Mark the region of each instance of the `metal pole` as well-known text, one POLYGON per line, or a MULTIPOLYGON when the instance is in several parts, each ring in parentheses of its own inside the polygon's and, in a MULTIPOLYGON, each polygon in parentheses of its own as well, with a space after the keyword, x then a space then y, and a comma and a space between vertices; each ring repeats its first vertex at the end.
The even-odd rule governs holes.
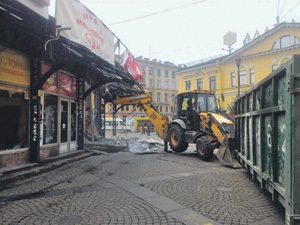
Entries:
POLYGON ((116 104, 113 104, 113 130, 112 128, 113 132, 113 136, 116 136, 116 110, 117 112, 116 108, 116 104))
POLYGON ((40 161, 40 121, 41 117, 40 112, 40 102, 39 89, 39 85, 38 85, 41 72, 41 60, 39 56, 35 56, 31 61, 31 75, 30 80, 31 78, 30 97, 30 136, 29 134, 30 142, 30 161, 33 162, 39 163, 40 161))
POLYGON ((238 69, 238 73, 237 74, 238 78, 237 76, 238 80, 237 78, 238 84, 238 95, 237 95, 239 98, 240 94, 240 67, 242 59, 238 57, 235 61, 236 65, 238 69))
POLYGON ((240 67, 238 64, 238 75, 237 73, 238 79, 238 98, 240 95, 240 67))

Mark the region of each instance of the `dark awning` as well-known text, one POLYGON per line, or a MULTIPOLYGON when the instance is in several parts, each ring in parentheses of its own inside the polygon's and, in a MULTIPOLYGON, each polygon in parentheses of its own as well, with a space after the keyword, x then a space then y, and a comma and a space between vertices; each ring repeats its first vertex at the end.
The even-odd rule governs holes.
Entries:
POLYGON ((93 53, 88 49, 81 45, 73 42, 63 37, 56 38, 55 18, 50 16, 48 20, 30 10, 17 1, 12 1, 4 0, 0 2, 0 45, 15 49, 30 56, 40 56, 44 62, 54 68, 65 70, 73 75, 83 77, 85 81, 92 87, 87 91, 86 96, 93 90, 101 91, 106 90, 105 101, 108 102, 119 97, 123 97, 139 93, 143 93, 143 88, 133 78, 130 73, 125 73, 123 67, 116 62, 112 65, 93 53))

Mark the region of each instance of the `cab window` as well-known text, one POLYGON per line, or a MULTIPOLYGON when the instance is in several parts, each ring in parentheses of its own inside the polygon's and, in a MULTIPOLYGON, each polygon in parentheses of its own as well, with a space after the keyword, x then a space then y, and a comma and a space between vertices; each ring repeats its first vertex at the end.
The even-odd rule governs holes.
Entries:
POLYGON ((196 111, 199 112, 205 112, 207 111, 206 106, 206 94, 198 94, 197 103, 196 111))
POLYGON ((208 111, 211 112, 216 112, 217 108, 215 96, 213 95, 208 95, 208 111))

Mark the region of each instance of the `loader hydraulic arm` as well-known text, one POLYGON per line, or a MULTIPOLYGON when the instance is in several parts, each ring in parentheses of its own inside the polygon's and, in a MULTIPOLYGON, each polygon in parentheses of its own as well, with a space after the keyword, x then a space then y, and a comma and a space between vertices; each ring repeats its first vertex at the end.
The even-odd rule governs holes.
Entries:
POLYGON ((155 108, 152 104, 152 99, 150 95, 151 94, 140 94, 132 96, 129 97, 119 98, 113 101, 114 104, 129 105, 141 105, 151 122, 155 128, 157 132, 159 137, 166 141, 168 140, 168 118, 164 116, 161 115, 155 108))

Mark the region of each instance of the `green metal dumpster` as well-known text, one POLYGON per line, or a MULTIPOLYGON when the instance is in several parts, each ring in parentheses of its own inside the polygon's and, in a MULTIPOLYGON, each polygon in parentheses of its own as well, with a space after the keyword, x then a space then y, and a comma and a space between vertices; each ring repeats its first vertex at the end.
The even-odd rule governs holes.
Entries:
POLYGON ((275 202, 281 203, 285 210, 285 224, 300 225, 300 55, 295 55, 291 60, 263 80, 252 89, 241 96, 236 100, 235 104, 237 116, 236 119, 236 140, 237 156, 240 163, 251 176, 260 183, 261 188, 271 193, 272 199, 275 202))

